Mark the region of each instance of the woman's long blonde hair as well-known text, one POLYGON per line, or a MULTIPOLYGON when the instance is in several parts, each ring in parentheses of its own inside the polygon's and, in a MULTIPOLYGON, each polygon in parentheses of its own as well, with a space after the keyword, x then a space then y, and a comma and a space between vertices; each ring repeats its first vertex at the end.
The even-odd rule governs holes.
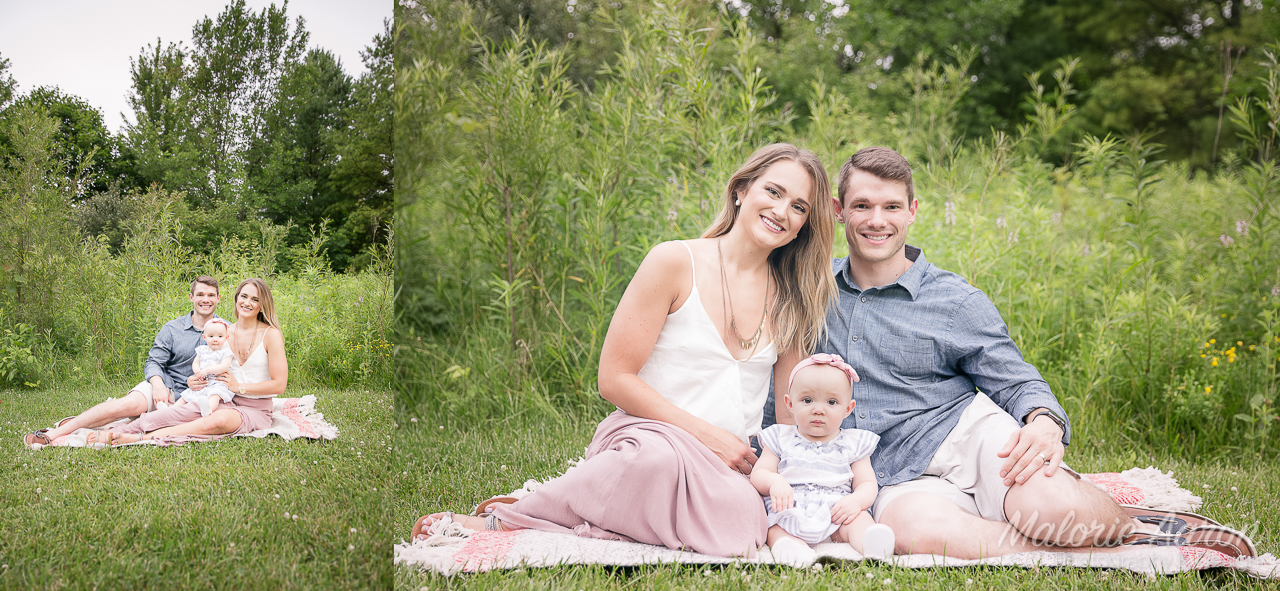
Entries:
POLYGON ((793 241, 772 251, 768 257, 772 277, 777 287, 772 307, 770 326, 778 353, 790 352, 802 356, 813 352, 824 334, 827 310, 837 293, 831 265, 834 237, 834 214, 828 177, 822 163, 814 153, 786 143, 777 143, 760 148, 732 175, 725 190, 723 209, 701 237, 706 238, 717 237, 728 233, 738 218, 739 207, 734 204, 735 199, 760 177, 768 167, 779 161, 789 160, 799 164, 810 176, 812 190, 809 196, 810 208, 806 223, 793 241))
POLYGON ((233 296, 232 305, 234 306, 244 286, 252 284, 258 289, 259 305, 258 320, 270 326, 281 330, 274 308, 274 305, 270 290, 266 283, 262 279, 256 278, 249 278, 242 281, 238 284, 233 296))

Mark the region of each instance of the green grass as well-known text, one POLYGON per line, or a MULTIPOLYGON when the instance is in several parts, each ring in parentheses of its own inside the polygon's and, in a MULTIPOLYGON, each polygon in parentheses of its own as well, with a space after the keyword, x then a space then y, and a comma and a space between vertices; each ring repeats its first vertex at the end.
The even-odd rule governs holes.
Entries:
MULTIPOLYGON (((1225 589, 1263 587, 1261 583, 1239 572, 1203 572, 1151 579, 1131 572, 1076 569, 975 568, 914 570, 888 567, 876 563, 827 564, 821 572, 807 572, 784 567, 738 566, 663 566, 628 568, 573 566, 468 574, 447 578, 403 566, 395 567, 395 589, 464 589, 622 589, 856 589, 924 588, 950 591, 1011 588, 1060 589, 1225 589)), ((580 458, 594 431, 594 424, 496 422, 467 426, 437 417, 421 416, 416 423, 403 417, 396 431, 393 465, 392 536, 398 543, 407 537, 412 524, 424 513, 444 510, 468 512, 483 499, 520 487, 527 478, 543 480, 563 472, 569 460, 580 458)), ((1117 450, 1100 440, 1079 441, 1068 450, 1068 462, 1082 472, 1114 471, 1151 465, 1173 473, 1181 486, 1205 498, 1201 512, 1224 523, 1249 531, 1262 553, 1280 550, 1280 536, 1274 526, 1280 522, 1280 508, 1273 502, 1280 497, 1280 478, 1272 464, 1255 456, 1201 463, 1127 449, 1117 450)))
POLYGON ((341 431, 335 441, 234 438, 173 448, 135 446, 116 449, 50 448, 34 452, 22 446, 22 434, 89 407, 128 385, 99 385, 0 393, 0 470, 9 482, 0 488, 0 589, 387 589, 391 582, 387 479, 391 393, 384 391, 290 388, 289 396, 317 395, 319 411, 341 431))

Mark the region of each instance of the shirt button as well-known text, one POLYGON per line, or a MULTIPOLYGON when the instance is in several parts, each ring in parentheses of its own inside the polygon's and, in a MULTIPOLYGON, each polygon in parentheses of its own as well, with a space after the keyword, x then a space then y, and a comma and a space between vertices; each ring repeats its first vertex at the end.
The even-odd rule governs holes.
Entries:
POLYGON ((885 477, 885 473, 883 471, 878 473, 878 477, 880 478, 884 478, 885 477))
POLYGON ((866 301, 867 303, 867 299, 865 296, 861 298, 861 302, 865 303, 866 301))
POLYGON ((857 342, 859 339, 859 337, 857 336, 853 336, 851 340, 854 342, 857 342))
POLYGON ((865 412, 859 414, 860 418, 861 418, 865 419, 867 416, 865 412))

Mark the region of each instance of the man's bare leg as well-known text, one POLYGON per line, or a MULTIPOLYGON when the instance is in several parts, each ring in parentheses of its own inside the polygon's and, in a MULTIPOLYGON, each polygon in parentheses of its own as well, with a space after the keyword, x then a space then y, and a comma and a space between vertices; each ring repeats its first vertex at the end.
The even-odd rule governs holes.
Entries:
POLYGON ((119 419, 138 416, 149 410, 146 397, 136 390, 131 390, 124 397, 107 400, 94 406, 60 426, 50 430, 47 434, 50 439, 54 439, 72 432, 80 428, 93 428, 101 426, 119 419))
POLYGON ((900 554, 933 554, 965 559, 975 559, 1036 550, 1048 550, 1058 552, 1109 552, 1122 551, 1122 547, 1051 547, 1026 537, 1009 523, 987 520, 967 512, 943 497, 928 492, 916 492, 903 495, 886 507, 880 517, 880 522, 890 527, 896 534, 895 553, 900 554))
POLYGON ((1051 477, 1044 476, 1043 471, 1037 471, 1026 483, 1010 488, 1005 498, 1005 511, 1008 522, 1025 537, 1056 546, 1068 547, 1117 546, 1124 538, 1137 529, 1150 529, 1133 519, 1106 493, 1088 482, 1060 469, 1051 477))

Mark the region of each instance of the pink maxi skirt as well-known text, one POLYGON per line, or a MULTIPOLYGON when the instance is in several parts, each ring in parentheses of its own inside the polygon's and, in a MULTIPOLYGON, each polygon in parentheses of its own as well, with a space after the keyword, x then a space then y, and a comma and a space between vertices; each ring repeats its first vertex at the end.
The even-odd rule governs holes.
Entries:
MULTIPOLYGON (((143 414, 137 419, 115 430, 121 433, 147 433, 163 428, 189 422, 201 418, 199 407, 194 404, 175 405, 143 414)), ((240 427, 231 434, 243 434, 271 426, 272 398, 249 398, 235 395, 230 402, 219 405, 219 409, 228 408, 239 411, 242 421, 240 427)))
POLYGON ((493 512, 508 528, 523 528, 595 538, 639 542, 676 549, 686 549, 713 556, 755 556, 756 549, 766 543, 768 523, 761 497, 750 483, 748 477, 730 469, 705 446, 685 431, 667 423, 634 417, 618 410, 601 422, 586 453, 585 460, 513 505, 494 505, 493 512))

